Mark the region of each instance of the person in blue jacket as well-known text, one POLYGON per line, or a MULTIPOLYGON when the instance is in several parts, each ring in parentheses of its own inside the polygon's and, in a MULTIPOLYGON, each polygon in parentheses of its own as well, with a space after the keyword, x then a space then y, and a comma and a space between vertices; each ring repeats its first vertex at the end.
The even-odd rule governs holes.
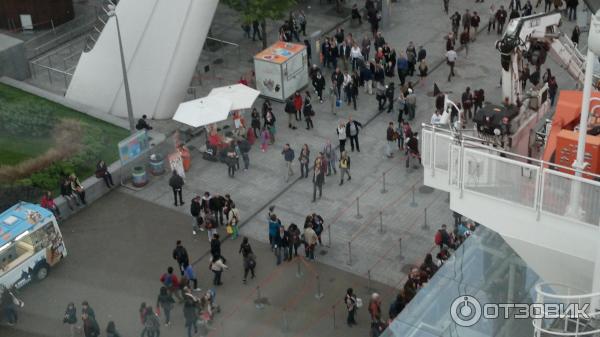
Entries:
POLYGON ((270 216, 269 223, 268 221, 269 229, 269 240, 271 247, 271 251, 275 250, 274 249, 275 239, 276 236, 279 232, 279 227, 281 226, 281 222, 280 221, 274 213, 273 212, 270 216))

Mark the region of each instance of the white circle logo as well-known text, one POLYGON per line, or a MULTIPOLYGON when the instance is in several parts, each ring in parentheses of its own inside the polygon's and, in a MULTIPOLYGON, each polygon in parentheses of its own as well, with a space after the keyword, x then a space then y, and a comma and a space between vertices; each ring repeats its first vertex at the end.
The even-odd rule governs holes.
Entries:
POLYGON ((480 302, 472 296, 468 295, 456 298, 453 302, 451 306, 451 316, 454 322, 459 325, 464 327, 468 327, 472 326, 478 322, 482 314, 482 310, 480 302))

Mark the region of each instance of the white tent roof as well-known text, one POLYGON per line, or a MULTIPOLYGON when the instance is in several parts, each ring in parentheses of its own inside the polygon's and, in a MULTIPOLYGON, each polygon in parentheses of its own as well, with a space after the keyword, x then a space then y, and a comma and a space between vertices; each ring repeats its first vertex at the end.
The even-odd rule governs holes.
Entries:
POLYGON ((217 96, 225 98, 231 101, 232 105, 231 110, 250 109, 258 96, 259 96, 260 92, 247 86, 243 84, 236 84, 212 89, 208 97, 217 96))
POLYGON ((176 121, 195 127, 203 126, 222 121, 227 119, 232 106, 231 101, 218 96, 209 96, 186 102, 180 104, 173 118, 176 121))

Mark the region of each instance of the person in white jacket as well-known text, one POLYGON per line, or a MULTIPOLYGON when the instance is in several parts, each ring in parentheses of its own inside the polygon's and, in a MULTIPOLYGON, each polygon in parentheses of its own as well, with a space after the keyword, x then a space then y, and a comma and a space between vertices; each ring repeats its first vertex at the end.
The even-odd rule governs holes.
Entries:
POLYGON ((210 267, 214 274, 213 285, 218 286, 222 285, 221 278, 222 272, 227 269, 228 269, 228 266, 224 264, 223 259, 221 256, 219 256, 211 258, 210 267))

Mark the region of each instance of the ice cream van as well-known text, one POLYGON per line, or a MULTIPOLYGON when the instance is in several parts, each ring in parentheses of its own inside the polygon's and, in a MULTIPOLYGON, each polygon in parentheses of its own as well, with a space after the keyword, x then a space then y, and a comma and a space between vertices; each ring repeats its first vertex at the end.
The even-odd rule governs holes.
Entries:
POLYGON ((45 279, 49 272, 50 268, 63 259, 67 254, 61 233, 56 220, 52 212, 35 204, 20 202, 4 212, 0 216, 0 287, 13 288, 20 288, 32 281, 45 279))

